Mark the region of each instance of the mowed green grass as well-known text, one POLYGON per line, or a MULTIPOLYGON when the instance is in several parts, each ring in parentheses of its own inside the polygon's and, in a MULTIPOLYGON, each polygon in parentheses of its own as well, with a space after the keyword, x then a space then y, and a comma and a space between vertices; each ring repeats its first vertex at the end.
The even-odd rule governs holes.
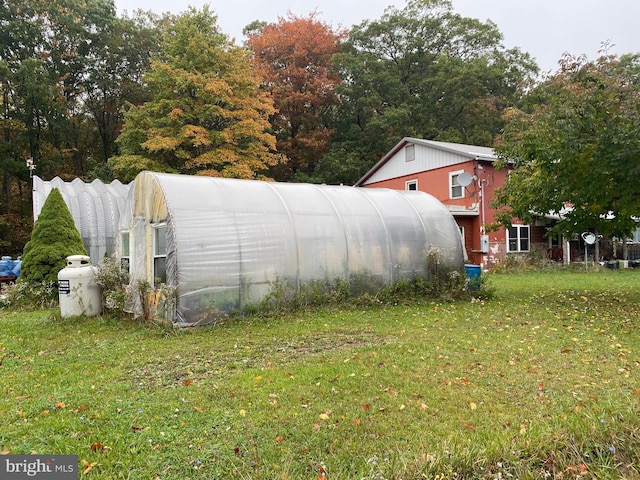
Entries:
POLYGON ((0 450, 5 454, 78 454, 82 479, 267 479, 640 478, 640 270, 606 270, 598 272, 544 272, 487 276, 496 298, 487 300, 298 313, 284 317, 242 319, 214 327, 177 331, 108 318, 60 320, 56 311, 0 312, 0 417, 0 450))

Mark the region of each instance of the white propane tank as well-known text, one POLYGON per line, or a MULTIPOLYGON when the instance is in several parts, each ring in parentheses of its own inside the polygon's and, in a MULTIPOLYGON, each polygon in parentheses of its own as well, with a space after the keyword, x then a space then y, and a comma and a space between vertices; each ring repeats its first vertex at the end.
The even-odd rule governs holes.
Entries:
POLYGON ((102 296, 100 288, 95 282, 95 267, 91 265, 90 256, 80 255, 74 255, 66 258, 67 266, 58 272, 58 280, 59 300, 61 313, 61 317, 64 318, 83 315, 88 316, 95 316, 101 314, 102 302, 102 296))

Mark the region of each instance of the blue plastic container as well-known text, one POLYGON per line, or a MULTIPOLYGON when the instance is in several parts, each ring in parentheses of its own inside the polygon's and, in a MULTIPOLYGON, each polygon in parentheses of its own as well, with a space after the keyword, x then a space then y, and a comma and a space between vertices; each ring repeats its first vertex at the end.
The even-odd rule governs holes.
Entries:
POLYGON ((0 260, 0 274, 5 275, 3 276, 10 275, 11 275, 11 270, 13 270, 13 260, 11 260, 11 257, 2 257, 0 260))
POLYGON ((481 275, 481 266, 477 265, 467 264, 463 267, 465 267, 465 272, 469 280, 469 288, 472 290, 476 290, 480 287, 481 275))
POLYGON ((21 272, 21 258, 19 257, 18 259, 14 261, 14 263, 12 271, 13 275, 15 275, 18 277, 20 276, 21 272))

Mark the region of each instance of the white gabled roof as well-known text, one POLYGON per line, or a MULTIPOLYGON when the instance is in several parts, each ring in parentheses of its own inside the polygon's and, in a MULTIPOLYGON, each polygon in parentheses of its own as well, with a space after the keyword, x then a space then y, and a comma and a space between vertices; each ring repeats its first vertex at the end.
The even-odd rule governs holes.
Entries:
POLYGON ((437 168, 446 165, 460 163, 471 160, 482 160, 492 162, 498 159, 493 148, 455 143, 419 139, 410 137, 405 137, 399 142, 358 181, 354 186, 361 186, 371 182, 384 180, 415 172, 402 172, 395 170, 380 175, 380 170, 404 148, 408 145, 412 144, 433 149, 441 154, 439 162, 433 161, 431 165, 426 165, 420 162, 416 162, 414 167, 421 171, 437 168), (371 178, 375 175, 375 179, 371 178))
POLYGON ((463 155, 468 157, 492 161, 496 160, 497 157, 494 153, 494 149, 489 147, 476 146, 456 143, 428 140, 406 137, 403 141, 411 142, 419 145, 423 145, 442 150, 463 155))

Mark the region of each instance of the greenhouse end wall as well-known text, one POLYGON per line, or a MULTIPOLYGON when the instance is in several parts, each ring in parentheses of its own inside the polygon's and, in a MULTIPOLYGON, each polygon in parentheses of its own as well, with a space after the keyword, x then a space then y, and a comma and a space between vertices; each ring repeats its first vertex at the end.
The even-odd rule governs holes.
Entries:
POLYGON ((169 286, 177 288, 177 304, 167 321, 184 326, 214 322, 223 316, 260 303, 278 287, 296 293, 302 286, 316 282, 333 283, 338 279, 363 281, 378 289, 402 279, 429 275, 428 256, 433 249, 437 249, 439 260, 454 269, 463 269, 463 249, 459 230, 452 216, 438 200, 424 192, 319 185, 269 182, 143 172, 134 180, 120 224, 120 240, 127 238, 127 246, 120 242, 119 251, 128 253, 131 277, 152 283, 160 278, 169 286))

